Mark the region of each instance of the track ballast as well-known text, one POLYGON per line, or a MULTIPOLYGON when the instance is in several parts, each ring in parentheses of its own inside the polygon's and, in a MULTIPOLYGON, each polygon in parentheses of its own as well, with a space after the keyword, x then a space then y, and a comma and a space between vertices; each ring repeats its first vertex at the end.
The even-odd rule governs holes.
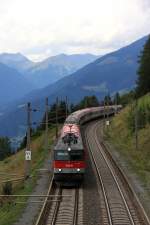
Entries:
POLYGON ((102 224, 117 225, 146 225, 150 224, 148 219, 143 209, 139 203, 134 193, 130 188, 130 186, 121 171, 111 157, 103 143, 101 143, 100 138, 100 129, 99 131, 100 124, 97 122, 88 126, 87 127, 85 133, 86 144, 87 144, 91 159, 97 178, 98 184, 99 184, 100 206, 101 210, 102 224))

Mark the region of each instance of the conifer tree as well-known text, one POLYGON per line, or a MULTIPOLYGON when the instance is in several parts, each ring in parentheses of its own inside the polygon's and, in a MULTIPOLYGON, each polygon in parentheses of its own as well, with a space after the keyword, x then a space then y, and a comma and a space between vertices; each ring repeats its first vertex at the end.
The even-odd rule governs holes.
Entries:
POLYGON ((149 92, 150 92, 150 35, 144 47, 142 54, 141 54, 139 62, 140 64, 138 72, 138 76, 136 92, 137 96, 142 96, 149 92))

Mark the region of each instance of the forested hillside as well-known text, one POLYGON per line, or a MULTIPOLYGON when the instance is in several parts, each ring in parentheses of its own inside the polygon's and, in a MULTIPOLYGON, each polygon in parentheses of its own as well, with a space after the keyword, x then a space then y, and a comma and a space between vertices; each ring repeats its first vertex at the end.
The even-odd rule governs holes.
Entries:
POLYGON ((107 134, 108 136, 108 140, 113 143, 113 144, 122 155, 128 160, 130 165, 139 175, 144 181, 146 183, 147 187, 150 185, 150 175, 149 171, 150 161, 150 94, 147 94, 147 95, 138 100, 137 106, 137 110, 136 107, 136 103, 134 102, 127 107, 118 115, 113 119, 109 130, 107 134), (136 130, 135 117, 137 113, 137 141, 136 138, 136 130), (137 142, 137 147, 136 144, 136 140, 137 142))

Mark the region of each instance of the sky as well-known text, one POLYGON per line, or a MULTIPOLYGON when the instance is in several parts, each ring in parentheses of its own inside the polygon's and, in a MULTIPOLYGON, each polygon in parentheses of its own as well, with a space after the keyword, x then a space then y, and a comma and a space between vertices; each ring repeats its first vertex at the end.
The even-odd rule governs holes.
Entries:
POLYGON ((113 51, 122 47, 150 33, 150 0, 0 0, 0 53, 4 52, 13 53, 19 52, 25 55, 34 61, 40 61, 50 56, 62 53, 70 54, 81 53, 91 53, 101 55, 113 51))

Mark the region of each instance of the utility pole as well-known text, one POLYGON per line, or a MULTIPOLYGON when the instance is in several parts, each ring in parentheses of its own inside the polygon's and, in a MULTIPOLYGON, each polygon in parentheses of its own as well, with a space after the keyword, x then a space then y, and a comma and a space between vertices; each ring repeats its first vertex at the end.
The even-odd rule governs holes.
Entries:
POLYGON ((58 96, 56 99, 56 138, 58 138, 58 96))
POLYGON ((68 115, 68 99, 66 95, 65 106, 66 104, 66 119, 68 115))
POLYGON ((49 151, 48 150, 48 113, 49 109, 48 104, 48 98, 46 98, 45 105, 45 152, 49 151))
POLYGON ((86 96, 85 99, 85 103, 84 108, 87 108, 88 106, 88 100, 86 96))
POLYGON ((107 106, 107 121, 109 117, 109 96, 108 94, 106 102, 107 106))
POLYGON ((25 151, 25 178, 28 178, 30 176, 31 164, 31 103, 28 103, 27 106, 27 145, 25 151))
POLYGON ((69 114, 73 113, 72 112, 71 104, 68 104, 69 114))
POLYGON ((103 119, 103 135, 104 137, 104 133, 106 122, 106 112, 105 101, 105 97, 104 99, 104 106, 103 119))
POLYGON ((117 113, 117 107, 118 103, 117 99, 117 95, 116 93, 115 100, 115 116, 117 113))
POLYGON ((109 93, 106 97, 106 103, 107 107, 106 110, 106 114, 107 120, 106 118, 105 122, 107 129, 107 131, 110 124, 109 115, 109 99, 110 101, 109 93))
POLYGON ((136 97, 135 104, 135 140, 136 150, 138 150, 138 102, 136 97))

